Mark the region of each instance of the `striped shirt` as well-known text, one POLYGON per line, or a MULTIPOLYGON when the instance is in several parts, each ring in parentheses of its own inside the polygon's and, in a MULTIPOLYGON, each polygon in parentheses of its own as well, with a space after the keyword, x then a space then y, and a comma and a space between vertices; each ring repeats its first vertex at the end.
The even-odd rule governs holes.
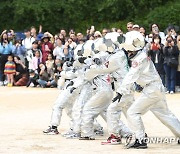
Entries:
POLYGON ((8 62, 10 61, 6 62, 4 72, 6 74, 11 74, 16 73, 16 66, 14 62, 8 62))

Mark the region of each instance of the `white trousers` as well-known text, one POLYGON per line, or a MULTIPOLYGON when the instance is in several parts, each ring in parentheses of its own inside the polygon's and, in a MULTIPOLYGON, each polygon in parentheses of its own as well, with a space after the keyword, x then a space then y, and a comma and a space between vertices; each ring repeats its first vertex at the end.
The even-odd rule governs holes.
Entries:
POLYGON ((126 114, 128 109, 131 105, 134 99, 133 95, 129 94, 131 95, 123 95, 119 103, 117 100, 116 102, 112 102, 109 106, 107 110, 107 116, 108 132, 110 134, 112 134, 116 136, 121 135, 123 137, 125 137, 131 134, 133 134, 132 133, 128 127, 120 120, 122 111, 124 113, 125 117, 127 117, 126 114))
POLYGON ((169 128, 176 137, 180 137, 180 123, 178 119, 175 116, 168 108, 165 96, 164 89, 164 88, 160 82, 154 82, 145 87, 144 88, 141 95, 138 97, 128 110, 127 113, 128 120, 129 124, 129 126, 131 126, 132 131, 135 132, 136 136, 136 138, 144 138, 145 136, 145 131, 143 123, 141 117, 141 115, 145 113, 149 110, 166 126, 169 128))
POLYGON ((59 126, 60 124, 61 119, 62 115, 63 109, 66 108, 67 115, 72 119, 72 108, 74 101, 76 98, 78 94, 78 89, 76 90, 71 94, 70 91, 71 87, 67 87, 69 88, 63 90, 59 95, 55 102, 52 110, 51 121, 51 125, 55 126, 59 126))
POLYGON ((107 108, 111 101, 113 96, 113 94, 112 89, 104 87, 106 88, 101 88, 97 89, 97 90, 94 96, 92 96, 84 106, 82 114, 81 134, 82 137, 93 137, 95 136, 94 131, 94 127, 93 122, 94 124, 94 119, 102 112, 107 108))

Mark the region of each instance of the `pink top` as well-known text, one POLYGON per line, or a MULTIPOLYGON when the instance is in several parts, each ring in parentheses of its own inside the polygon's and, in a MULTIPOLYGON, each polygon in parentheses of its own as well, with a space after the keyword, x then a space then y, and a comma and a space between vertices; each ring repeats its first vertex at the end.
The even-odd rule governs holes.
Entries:
POLYGON ((32 60, 32 69, 34 70, 38 69, 38 67, 39 63, 42 63, 42 57, 36 58, 38 57, 33 57, 32 60), (39 62, 38 61, 39 58, 39 62))

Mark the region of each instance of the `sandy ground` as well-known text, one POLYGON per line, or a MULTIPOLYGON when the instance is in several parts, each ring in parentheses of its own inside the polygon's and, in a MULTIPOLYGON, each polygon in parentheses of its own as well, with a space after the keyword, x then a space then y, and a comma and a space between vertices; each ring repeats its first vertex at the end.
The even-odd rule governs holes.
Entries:
MULTIPOLYGON (((144 153, 150 154, 155 153, 155 154, 166 153, 171 154, 180 153, 180 146, 175 143, 169 144, 149 144, 149 149, 141 149, 137 150, 133 149, 125 149, 123 144, 121 145, 101 145, 100 142, 108 138, 106 123, 100 118, 98 118, 99 122, 101 123, 105 130, 105 136, 101 137, 97 137, 96 141, 80 141, 76 139, 66 139, 60 135, 53 136, 47 135, 43 135, 42 131, 48 127, 50 119, 52 108, 53 103, 58 95, 59 90, 55 89, 30 88, 22 87, 0 87, 0 153, 5 154, 24 154, 33 153, 37 154, 41 153, 44 154, 48 153, 71 154, 93 154, 97 153, 106 154, 121 154, 132 153, 134 154, 139 153, 143 154, 144 153)), ((147 134, 149 136, 166 137, 172 137, 173 135, 167 128, 156 119, 152 113, 148 112, 143 117, 147 134)), ((169 107, 180 120, 180 94, 175 94, 173 95, 167 95, 167 98, 169 107)), ((59 130, 62 134, 67 131, 69 127, 69 119, 66 115, 64 112, 59 130)))

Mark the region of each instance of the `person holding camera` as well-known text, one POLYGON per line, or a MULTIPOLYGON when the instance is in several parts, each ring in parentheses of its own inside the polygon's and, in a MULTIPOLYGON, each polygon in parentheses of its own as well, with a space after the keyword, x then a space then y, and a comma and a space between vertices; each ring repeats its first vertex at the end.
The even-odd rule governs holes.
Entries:
POLYGON ((176 80, 176 76, 178 64, 179 48, 178 50, 177 44, 176 46, 172 36, 168 36, 166 39, 165 46, 163 52, 165 57, 164 60, 164 67, 167 79, 167 83, 166 88, 167 86, 167 90, 166 94, 167 93, 173 94, 175 91, 176 80))
POLYGON ((1 34, 0 45, 0 85, 1 87, 4 83, 5 78, 4 71, 5 64, 7 61, 8 56, 12 53, 12 49, 13 47, 12 42, 9 42, 8 37, 8 35, 6 31, 5 31, 1 34))
POLYGON ((150 57, 154 64, 156 69, 159 74, 163 84, 165 87, 165 78, 164 63, 163 65, 164 61, 163 46, 163 44, 161 44, 161 39, 159 35, 157 34, 155 34, 152 39, 152 43, 150 43, 150 48, 148 52, 148 56, 150 57))
POLYGON ((157 34, 161 37, 161 42, 164 46, 165 44, 165 36, 164 32, 160 32, 158 24, 151 24, 151 25, 150 29, 152 34, 154 35, 157 34))
POLYGON ((13 46, 13 48, 12 53, 16 56, 17 56, 21 59, 24 64, 25 64, 25 56, 26 50, 24 45, 22 45, 22 43, 21 38, 16 38, 15 43, 13 46))
POLYGON ((65 58, 61 59, 64 61, 62 62, 68 61, 72 61, 73 59, 74 54, 74 50, 77 45, 72 39, 73 38, 69 38, 67 42, 65 43, 64 48, 64 52, 65 58))

